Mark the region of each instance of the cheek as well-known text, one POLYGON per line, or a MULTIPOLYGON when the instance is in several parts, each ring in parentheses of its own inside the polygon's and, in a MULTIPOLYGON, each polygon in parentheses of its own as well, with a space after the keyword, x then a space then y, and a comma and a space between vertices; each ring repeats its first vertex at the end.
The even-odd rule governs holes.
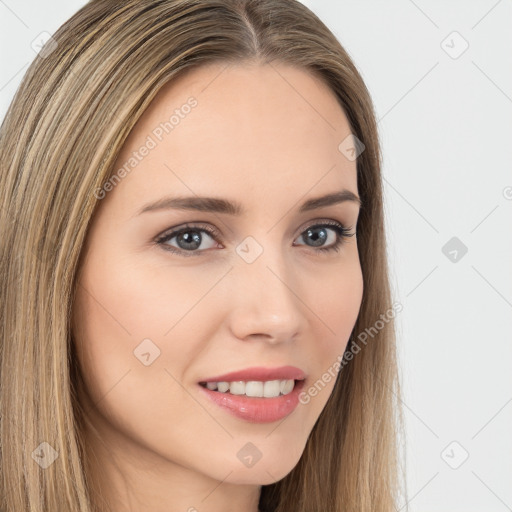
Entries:
MULTIPOLYGON (((185 326, 190 330, 189 341, 193 342, 194 335, 204 323, 201 316, 205 310, 204 303, 208 303, 210 308, 215 304, 209 302, 210 294, 215 295, 214 287, 229 268, 221 268, 216 266, 200 265, 181 268, 177 265, 152 265, 145 263, 122 272, 113 278, 117 281, 110 284, 117 290, 115 295, 121 294, 125 297, 119 306, 122 310, 118 313, 124 318, 134 338, 139 339, 153 336, 168 345, 175 334, 185 326), (124 278, 129 275, 129 279, 124 278)), ((180 350, 186 347, 179 346, 180 350)))
POLYGON ((335 351, 336 355, 344 350, 359 313, 363 294, 363 277, 358 258, 354 260, 316 273, 315 282, 309 283, 309 291, 306 296, 312 310, 316 313, 318 321, 317 328, 326 334, 318 338, 325 340, 325 355, 335 351))
MULTIPOLYGON (((88 383, 91 392, 98 399, 128 372, 129 376, 123 380, 122 388, 128 387, 128 382, 140 378, 143 386, 158 385, 153 380, 167 369, 180 381, 185 370, 201 348, 201 340, 210 338, 204 334, 206 330, 215 328, 216 323, 214 317, 215 305, 208 296, 210 290, 224 273, 223 269, 203 271, 178 272, 172 267, 166 271, 148 266, 123 266, 119 262, 117 265, 91 266, 81 280, 75 310, 78 355, 84 370, 84 379, 90 378, 88 383), (116 271, 105 272, 107 267, 116 271)), ((173 380, 167 373, 166 381, 173 380)))
POLYGON ((195 435, 186 419, 199 416, 198 405, 182 387, 183 376, 197 349, 193 339, 199 339, 199 332, 193 332, 193 326, 199 329, 197 321, 193 320, 190 309, 207 290, 207 283, 190 286, 173 273, 172 283, 163 282, 134 269, 122 269, 118 267, 115 274, 84 276, 83 289, 79 292, 75 306, 75 336, 82 374, 88 394, 102 416, 118 429, 143 444, 149 444, 158 452, 158 446, 166 446, 170 430, 182 440, 195 435))
POLYGON ((310 360, 314 361, 308 385, 303 391, 304 402, 310 405, 315 417, 320 414, 333 390, 339 370, 338 364, 342 358, 359 313, 363 292, 363 277, 358 259, 354 264, 341 266, 336 270, 331 269, 324 274, 317 275, 316 286, 311 282, 309 286, 309 292, 305 301, 315 314, 310 316, 313 326, 312 337, 314 344, 308 348, 311 354, 310 360))

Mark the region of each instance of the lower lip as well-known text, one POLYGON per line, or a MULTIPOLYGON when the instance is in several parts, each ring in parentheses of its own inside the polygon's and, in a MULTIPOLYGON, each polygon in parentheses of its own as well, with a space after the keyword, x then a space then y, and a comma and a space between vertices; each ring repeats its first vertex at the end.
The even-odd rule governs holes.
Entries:
POLYGON ((293 389, 289 394, 271 398, 257 397, 249 397, 245 395, 233 395, 228 392, 222 392, 214 391, 200 385, 201 390, 215 403, 233 415, 241 419, 255 423, 268 423, 278 421, 291 414, 298 404, 300 392, 304 386, 304 380, 297 381, 293 389))

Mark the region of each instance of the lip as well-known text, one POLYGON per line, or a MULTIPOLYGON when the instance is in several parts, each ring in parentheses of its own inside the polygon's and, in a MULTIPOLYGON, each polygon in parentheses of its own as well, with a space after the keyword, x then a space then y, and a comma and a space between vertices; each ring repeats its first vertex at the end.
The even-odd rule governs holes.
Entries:
POLYGON ((217 376, 207 378, 200 381, 201 383, 214 382, 253 381, 284 380, 304 380, 306 376, 305 372, 298 368, 293 366, 283 366, 272 368, 264 367, 253 367, 217 376))
POLYGON ((293 412, 299 403, 299 395, 305 384, 305 380, 297 380, 293 389, 289 394, 271 398, 259 397, 248 397, 245 395, 232 395, 228 392, 222 392, 210 390, 198 384, 198 388, 211 400, 225 411, 233 415, 238 418, 255 423, 269 423, 281 420, 293 412))

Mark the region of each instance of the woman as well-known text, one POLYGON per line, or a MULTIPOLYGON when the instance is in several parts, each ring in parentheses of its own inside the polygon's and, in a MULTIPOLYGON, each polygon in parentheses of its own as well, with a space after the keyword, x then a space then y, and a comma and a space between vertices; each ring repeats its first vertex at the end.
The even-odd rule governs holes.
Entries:
POLYGON ((387 271, 378 138, 371 99, 359 73, 332 33, 306 7, 293 0, 92 0, 64 24, 29 69, 3 121, 0 140, 2 240, 1 363, 1 503, 4 511, 225 511, 232 510, 288 512, 394 511, 400 492, 395 398, 399 396, 391 298, 387 271))

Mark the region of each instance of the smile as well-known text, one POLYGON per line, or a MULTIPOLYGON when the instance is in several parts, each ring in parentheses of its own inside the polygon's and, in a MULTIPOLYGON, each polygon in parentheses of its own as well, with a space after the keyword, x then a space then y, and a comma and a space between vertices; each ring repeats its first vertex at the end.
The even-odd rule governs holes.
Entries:
POLYGON ((299 403, 299 394, 304 386, 304 380, 289 380, 257 381, 235 381, 229 382, 223 381, 217 382, 199 383, 200 390, 214 403, 224 411, 240 419, 255 423, 268 423, 281 420, 292 413, 299 403), (218 389, 209 389, 214 387, 218 389))

